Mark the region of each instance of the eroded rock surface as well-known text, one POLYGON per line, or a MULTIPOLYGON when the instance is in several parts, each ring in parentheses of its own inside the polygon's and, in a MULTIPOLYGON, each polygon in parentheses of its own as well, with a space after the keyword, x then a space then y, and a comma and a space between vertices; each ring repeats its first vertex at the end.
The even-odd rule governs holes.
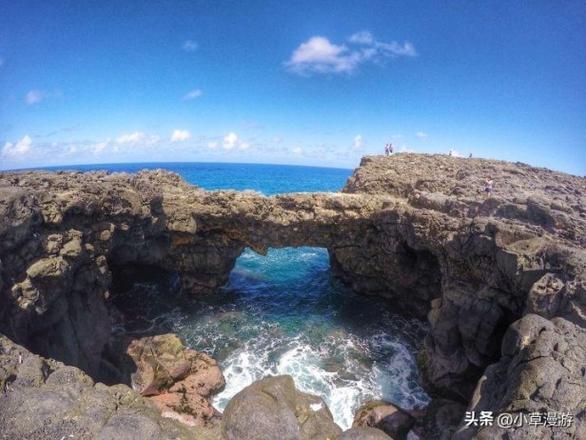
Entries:
POLYGON ((136 439, 155 440, 210 440, 219 438, 219 434, 204 430, 196 430, 169 418, 164 418, 156 407, 126 385, 107 386, 95 382, 78 368, 66 366, 59 362, 44 359, 15 344, 0 334, 0 439, 13 440, 79 439, 86 440, 136 439))
POLYGON ((164 417, 174 418, 188 425, 201 427, 215 425, 219 422, 220 414, 212 405, 211 398, 225 386, 225 379, 216 361, 207 355, 185 347, 175 334, 164 334, 139 338, 129 341, 126 351, 130 359, 125 364, 129 370, 133 389, 153 402, 161 411, 164 417))
POLYGON ((502 356, 499 362, 487 368, 477 386, 468 409, 478 414, 482 411, 493 411, 497 413, 509 413, 524 419, 519 425, 507 428, 499 427, 496 422, 491 426, 462 426, 454 438, 460 440, 474 438, 485 440, 506 438, 523 439, 549 438, 570 439, 586 438, 586 330, 562 318, 555 318, 551 321, 530 313, 509 327, 502 344, 502 356), (565 423, 560 419, 565 417, 565 423))
POLYGON ((352 428, 342 433, 336 440, 393 440, 393 439, 380 430, 375 428, 365 427, 355 427, 357 428, 352 428))
POLYGON ((229 402, 223 414, 222 431, 227 440, 238 440, 243 439, 266 440, 280 439, 285 440, 323 440, 336 438, 342 431, 334 422, 331 414, 326 404, 320 397, 298 391, 291 376, 275 376, 260 380, 247 387, 234 396, 229 402))
POLYGON ((357 410, 355 416, 352 426, 357 428, 366 427, 370 427, 379 429, 389 435, 395 440, 405 440, 409 432, 415 423, 415 418, 408 412, 394 405, 384 401, 372 401, 366 403, 357 410))
POLYGON ((488 160, 407 154, 390 157, 365 157, 342 193, 295 194, 267 197, 251 192, 207 192, 185 183, 175 174, 156 170, 135 174, 22 172, 0 174, 0 332, 36 353, 79 367, 99 380, 124 376, 108 351, 111 346, 111 306, 109 302, 112 269, 132 265, 153 266, 180 273, 184 289, 192 293, 211 292, 225 282, 238 256, 247 245, 262 254, 267 248, 302 245, 328 247, 334 272, 359 292, 388 297, 396 310, 428 318, 431 328, 418 363, 426 389, 436 397, 468 401, 487 366, 500 362, 502 338, 510 325, 530 312, 553 322, 560 317, 582 329, 585 325, 586 273, 586 179, 522 165, 488 160), (482 193, 484 179, 490 175, 495 183, 493 196, 487 197, 482 193))

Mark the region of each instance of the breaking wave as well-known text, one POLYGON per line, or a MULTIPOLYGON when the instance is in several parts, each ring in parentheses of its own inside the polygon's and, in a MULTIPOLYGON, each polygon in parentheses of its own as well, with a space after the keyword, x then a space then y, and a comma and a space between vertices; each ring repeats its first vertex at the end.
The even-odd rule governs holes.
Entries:
MULTIPOLYGON (((141 285, 142 294, 150 288, 150 295, 164 300, 141 301, 151 306, 140 314, 142 321, 126 331, 140 331, 144 329, 163 328, 179 334, 189 346, 208 353, 219 361, 226 379, 226 387, 213 401, 221 411, 232 396, 251 383, 267 375, 290 374, 300 390, 321 396, 326 401, 337 423, 345 430, 351 426, 354 413, 361 404, 372 399, 390 400, 406 408, 421 407, 430 400, 417 382, 415 357, 427 328, 421 321, 404 318, 392 313, 382 299, 357 295, 330 275, 329 258, 325 248, 298 248, 270 249, 266 257, 247 249, 239 258, 227 284, 219 293, 195 300, 171 294, 163 295, 151 286, 141 285)), ((175 291, 176 287, 170 283, 168 290, 175 291)))

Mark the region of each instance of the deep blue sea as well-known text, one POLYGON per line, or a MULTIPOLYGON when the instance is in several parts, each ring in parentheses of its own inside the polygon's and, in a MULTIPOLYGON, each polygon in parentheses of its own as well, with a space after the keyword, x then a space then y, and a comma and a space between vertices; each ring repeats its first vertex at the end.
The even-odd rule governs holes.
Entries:
MULTIPOLYGON (((291 374, 300 390, 323 396, 338 423, 344 430, 351 426, 355 410, 367 400, 378 399, 390 400, 407 408, 422 406, 429 400, 417 382, 415 358, 426 330, 425 323, 396 316, 384 300, 358 295, 331 276, 327 249, 303 247, 299 248, 270 249, 267 256, 261 256, 248 249, 240 256, 226 286, 214 295, 193 298, 179 295, 177 277, 137 282, 123 298, 124 305, 135 308, 122 331, 139 333, 143 331, 171 331, 180 335, 189 346, 212 355, 220 362, 227 382, 225 390, 215 398, 215 404, 221 411, 233 395, 254 381, 270 374, 291 374)), ((54 168, 86 170, 101 169, 132 172, 147 168, 164 168, 179 173, 187 181, 207 189, 257 190, 267 195, 300 191, 336 191, 342 189, 352 170, 274 165, 223 164, 198 163, 179 164, 145 164, 98 165, 54 168)))
POLYGON ((162 168, 178 173, 187 181, 209 190, 220 190, 225 189, 244 190, 249 189, 259 191, 266 195, 291 192, 326 191, 339 191, 353 171, 348 169, 325 168, 285 165, 247 164, 215 163, 145 163, 143 164, 123 164, 81 165, 54 167, 45 168, 52 170, 77 170, 81 171, 102 170, 113 172, 135 172, 145 169, 153 169, 162 168))

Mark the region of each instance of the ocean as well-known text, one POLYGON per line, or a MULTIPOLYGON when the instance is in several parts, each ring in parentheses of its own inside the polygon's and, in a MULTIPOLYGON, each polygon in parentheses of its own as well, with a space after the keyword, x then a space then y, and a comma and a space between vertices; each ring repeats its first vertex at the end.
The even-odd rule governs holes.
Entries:
MULTIPOLYGON (((137 282, 119 301, 118 306, 133 310, 126 325, 117 331, 139 334, 144 331, 176 332, 191 348, 208 353, 219 361, 226 378, 226 387, 213 401, 221 411, 232 396, 249 384, 267 375, 290 374, 300 390, 319 395, 326 401, 337 423, 345 430, 351 426, 354 412, 364 402, 375 399, 389 400, 406 408, 421 407, 430 400, 418 383, 415 358, 427 328, 424 322, 404 318, 394 313, 382 299, 358 295, 331 275, 328 252, 321 248, 295 248, 271 249, 265 257, 248 249, 239 257, 227 284, 214 295, 195 297, 179 295, 177 276, 155 276, 137 282)), ((179 173, 186 181, 207 189, 255 190, 268 195, 290 192, 337 191, 343 187, 352 170, 293 166, 203 163, 160 163, 145 164, 92 165, 50 168, 62 169, 122 171, 133 172, 146 168, 163 168, 179 173)))
POLYGON ((327 168, 285 165, 249 164, 215 163, 142 163, 132 164, 117 164, 78 165, 43 168, 51 170, 77 170, 81 171, 104 170, 112 172, 137 172, 144 169, 154 169, 161 168, 178 173, 188 182, 210 190, 255 190, 267 195, 292 192, 337 191, 343 187, 352 170, 348 169, 327 168))

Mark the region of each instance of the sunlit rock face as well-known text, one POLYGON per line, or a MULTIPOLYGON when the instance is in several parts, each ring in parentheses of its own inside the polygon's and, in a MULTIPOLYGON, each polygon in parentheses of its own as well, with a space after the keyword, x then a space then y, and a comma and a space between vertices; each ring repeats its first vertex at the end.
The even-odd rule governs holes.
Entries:
POLYGON ((184 182, 179 176, 162 170, 134 174, 25 172, 0 174, 0 332, 38 354, 80 367, 95 378, 114 377, 119 373, 107 354, 112 330, 108 301, 112 268, 136 264, 155 266, 179 273, 185 290, 195 294, 212 291, 225 283, 236 260, 246 246, 262 254, 270 247, 315 246, 328 248, 334 273, 360 293, 388 297, 397 311, 427 318, 432 326, 420 357, 420 373, 429 393, 467 402, 486 367, 499 360, 501 340, 510 324, 530 312, 548 319, 559 317, 584 328, 586 245, 586 179, 519 164, 442 156, 402 154, 391 157, 365 157, 342 193, 307 193, 265 197, 253 192, 205 191, 184 182), (488 197, 483 191, 485 178, 494 179, 494 192, 488 197))

